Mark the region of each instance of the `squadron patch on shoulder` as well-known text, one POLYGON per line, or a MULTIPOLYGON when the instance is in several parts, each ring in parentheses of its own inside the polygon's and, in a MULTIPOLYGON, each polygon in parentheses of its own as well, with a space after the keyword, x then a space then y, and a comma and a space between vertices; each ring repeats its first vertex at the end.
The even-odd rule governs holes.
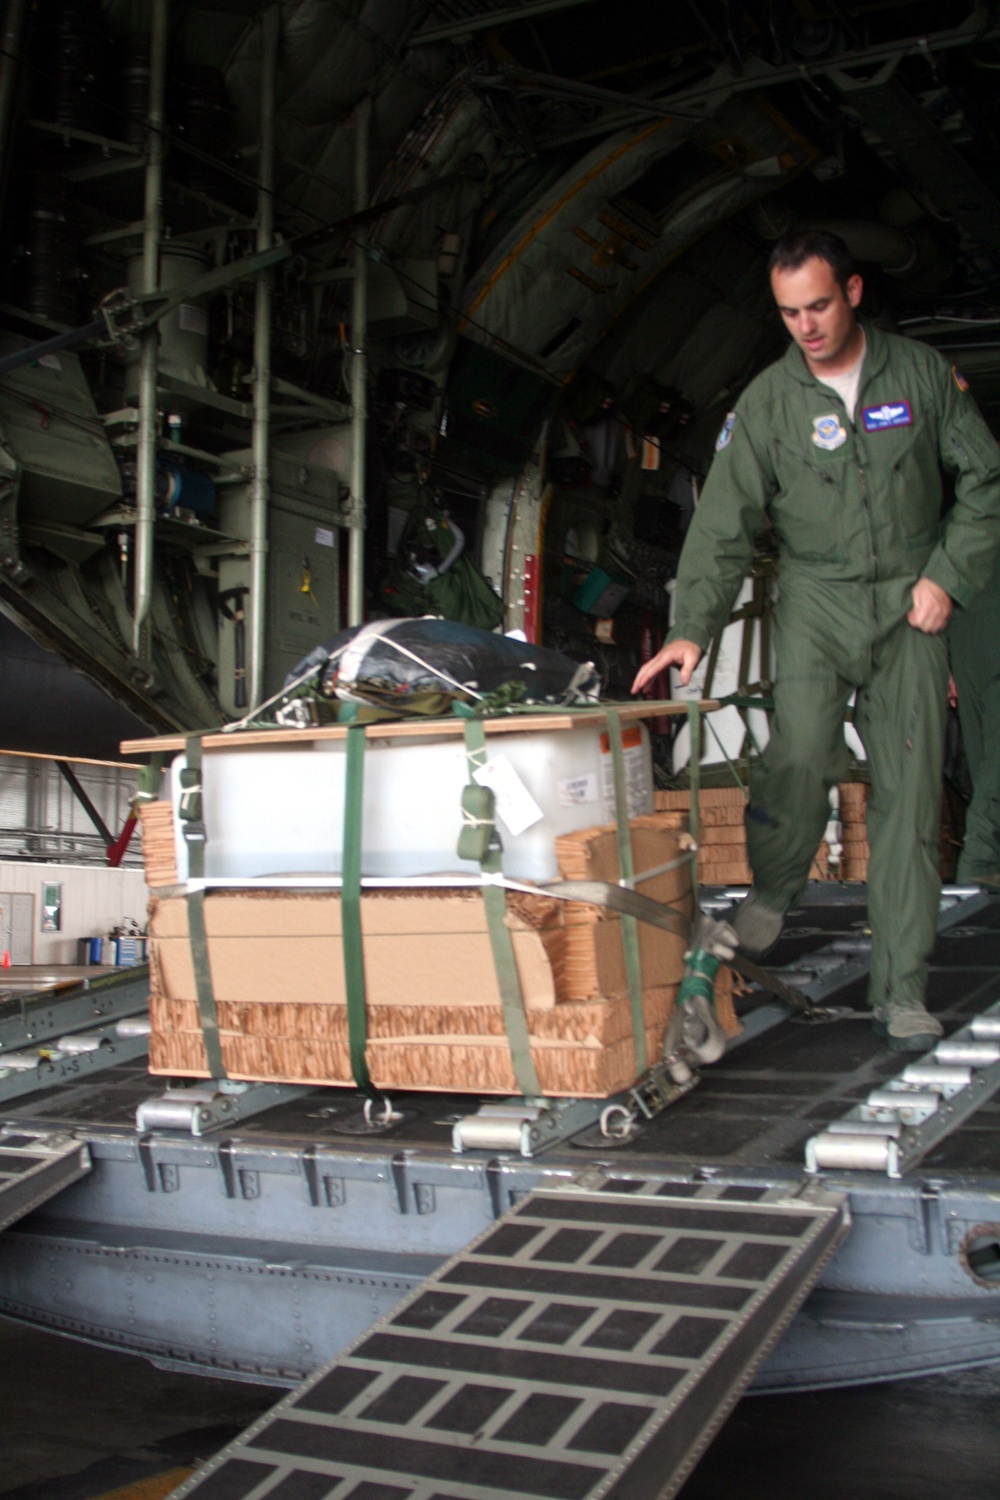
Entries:
POLYGON ((954 380, 959 389, 964 393, 968 392, 969 388, 969 384, 967 380, 955 365, 951 365, 951 373, 954 380))
POLYGON ((836 413, 813 418, 813 428, 812 441, 818 447, 826 451, 836 450, 846 442, 848 434, 836 413))
POLYGON ((724 449, 731 442, 736 419, 736 412, 728 412, 717 439, 715 446, 715 451, 718 452, 724 449))
POLYGON ((865 432, 875 432, 912 425, 913 417, 910 405, 907 401, 897 401, 863 409, 862 415, 865 432))

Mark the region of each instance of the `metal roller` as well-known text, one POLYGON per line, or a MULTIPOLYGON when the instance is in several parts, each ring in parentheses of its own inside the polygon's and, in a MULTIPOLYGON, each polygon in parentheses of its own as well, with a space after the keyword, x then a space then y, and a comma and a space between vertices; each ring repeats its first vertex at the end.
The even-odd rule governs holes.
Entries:
POLYGON ((102 1036, 91 1034, 66 1035, 56 1043, 57 1050, 65 1054, 76 1055, 98 1051, 102 1044, 102 1036))
POLYGON ((949 1066, 920 1062, 908 1065, 902 1075, 902 1080, 905 1084, 929 1089, 942 1094, 945 1098, 950 1097, 970 1084, 973 1070, 969 1067, 949 1066))
POLYGON ((1000 1015, 983 1015, 973 1019, 970 1024, 971 1033, 976 1040, 1000 1039, 1000 1015))
POLYGON ((116 1033, 119 1037, 126 1038, 151 1034, 151 1020, 148 1014, 126 1017, 118 1021, 115 1028, 116 1033))
POLYGON ((7 1054, 0 1054, 0 1068, 18 1071, 28 1071, 38 1068, 43 1060, 40 1054, 36 1052, 12 1052, 7 1054))
POLYGON ((905 1124, 918 1124, 936 1112, 941 1102, 939 1094, 927 1091, 913 1091, 886 1087, 872 1092, 861 1108, 867 1118, 874 1119, 882 1112, 892 1112, 905 1124))
POLYGON ((522 1117, 510 1117, 470 1116, 456 1122, 453 1131, 453 1148, 459 1152, 476 1149, 522 1153, 525 1132, 531 1123, 522 1117))
POLYGON ((179 1099, 160 1098, 144 1102, 137 1111, 137 1123, 141 1131, 159 1129, 180 1130, 190 1133, 198 1133, 197 1125, 209 1123, 212 1112, 202 1105, 179 1099))
POLYGON ((829 1122, 824 1133, 843 1135, 858 1135, 888 1137, 898 1140, 901 1136, 904 1126, 898 1121, 888 1122, 846 1118, 829 1122))
POLYGON ((884 1172, 891 1177, 899 1176, 899 1150, 897 1141, 889 1135, 847 1134, 825 1131, 808 1141, 806 1149, 806 1169, 814 1173, 824 1169, 840 1169, 884 1172))
POLYGON ((972 1068, 985 1068, 1000 1061, 1000 1042, 981 1040, 965 1040, 945 1039, 935 1047, 933 1055, 942 1064, 968 1066, 972 1068))

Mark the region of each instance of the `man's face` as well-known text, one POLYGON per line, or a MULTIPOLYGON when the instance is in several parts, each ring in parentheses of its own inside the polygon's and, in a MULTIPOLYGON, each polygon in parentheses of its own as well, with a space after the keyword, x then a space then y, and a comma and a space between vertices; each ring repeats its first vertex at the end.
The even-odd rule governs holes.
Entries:
POLYGON ((772 291, 789 333, 803 351, 808 365, 816 373, 840 373, 851 365, 860 353, 861 335, 855 312, 862 296, 862 281, 859 275, 850 276, 845 289, 839 284, 831 264, 818 257, 812 257, 795 269, 775 269, 771 274, 772 291))

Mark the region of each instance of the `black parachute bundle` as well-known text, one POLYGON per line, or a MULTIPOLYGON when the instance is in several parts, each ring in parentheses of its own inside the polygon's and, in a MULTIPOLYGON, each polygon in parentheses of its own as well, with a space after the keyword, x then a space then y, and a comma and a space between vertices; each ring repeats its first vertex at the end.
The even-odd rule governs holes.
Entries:
POLYGON ((484 710, 496 710, 517 704, 562 706, 597 702, 600 681, 592 663, 577 663, 563 653, 444 619, 429 617, 375 621, 343 631, 299 662, 285 681, 284 701, 275 714, 280 723, 326 722, 335 717, 340 703, 361 704, 360 718, 447 714, 456 701, 484 710))

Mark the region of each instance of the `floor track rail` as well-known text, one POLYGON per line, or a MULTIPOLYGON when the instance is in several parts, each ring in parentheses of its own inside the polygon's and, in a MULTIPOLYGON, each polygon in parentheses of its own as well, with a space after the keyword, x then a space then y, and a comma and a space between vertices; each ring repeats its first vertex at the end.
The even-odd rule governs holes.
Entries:
POLYGON ((26 1127, 0 1131, 0 1230, 5 1229, 91 1171, 91 1160, 88 1145, 62 1132, 39 1131, 26 1127))
POLYGON ((923 1057, 908 1064, 897 1077, 870 1093, 867 1098, 806 1143, 806 1170, 812 1173, 836 1169, 878 1171, 897 1179, 916 1164, 1000 1090, 1000 1002, 939 1043, 923 1057))

